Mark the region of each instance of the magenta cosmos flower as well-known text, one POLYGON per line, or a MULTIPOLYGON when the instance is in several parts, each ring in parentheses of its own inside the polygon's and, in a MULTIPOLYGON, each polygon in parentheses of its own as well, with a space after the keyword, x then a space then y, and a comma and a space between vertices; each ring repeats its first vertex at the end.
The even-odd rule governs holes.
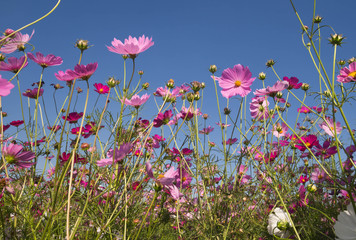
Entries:
POLYGON ((26 168, 30 168, 34 163, 29 161, 35 158, 35 154, 33 152, 27 151, 23 151, 23 146, 14 144, 11 143, 8 147, 6 144, 5 144, 2 150, 2 153, 7 163, 16 165, 19 167, 26 168))
POLYGON ((172 110, 167 110, 163 113, 159 112, 157 116, 153 121, 153 126, 156 127, 161 127, 163 125, 169 124, 168 123, 173 115, 172 112, 172 110))
POLYGON ((340 70, 340 75, 337 76, 337 81, 341 82, 342 83, 347 83, 352 81, 355 82, 356 80, 356 62, 352 62, 349 66, 349 68, 346 67, 340 70))
MULTIPOLYGON (((23 50, 25 49, 24 45, 31 39, 34 33, 34 29, 30 37, 28 34, 23 34, 19 32, 15 33, 16 34, 11 37, 3 41, 5 41, 5 45, 0 48, 0 52, 2 52, 8 54, 9 54, 19 49, 19 50, 23 50)), ((5 35, 10 35, 13 31, 14 30, 8 29, 5 31, 5 35)), ((0 40, 4 38, 5 37, 1 37, 0 40)), ((0 42, 1 44, 3 43, 1 42, 0 42)))
POLYGON ((104 85, 100 83, 95 83, 94 85, 95 89, 93 90, 100 94, 105 94, 109 92, 109 87, 106 85, 104 85))
POLYGON ((74 69, 74 71, 71 70, 67 72, 76 78, 79 78, 83 80, 89 80, 89 78, 93 75, 96 70, 98 66, 98 63, 96 62, 94 63, 90 63, 86 65, 81 65, 77 64, 74 69))
MULTIPOLYGON (((69 121, 69 123, 77 123, 78 120, 83 117, 83 112, 80 113, 74 112, 71 113, 70 112, 67 118, 67 121, 69 121)), ((63 117, 61 118, 65 120, 65 116, 61 116, 63 117)))
POLYGON ((283 80, 288 82, 289 86, 288 89, 299 89, 303 84, 304 83, 300 83, 298 78, 294 77, 289 78, 287 77, 283 77, 283 80))
POLYGON ((219 86, 222 88, 221 93, 224 97, 229 98, 238 95, 242 97, 246 96, 247 94, 251 92, 251 88, 250 87, 255 79, 256 78, 251 78, 252 75, 248 67, 244 67, 243 65, 237 64, 239 65, 236 65, 232 68, 228 68, 224 70, 221 77, 212 77, 219 82, 219 86))
POLYGON ((5 79, 4 80, 0 74, 0 96, 6 96, 10 94, 11 89, 15 88, 14 87, 14 85, 5 79))
POLYGON ((44 68, 51 66, 55 66, 60 65, 64 62, 63 61, 61 57, 57 57, 52 54, 45 56, 41 53, 40 52, 36 52, 36 58, 32 53, 28 53, 28 57, 39 65, 44 68))
POLYGON ((158 184, 160 184, 164 186, 171 186, 176 179, 176 177, 178 174, 176 170, 175 170, 173 166, 165 173, 163 174, 159 174, 157 178, 155 178, 153 173, 152 166, 147 160, 146 165, 146 169, 147 175, 151 178, 158 184))
POLYGON ((126 99, 125 98, 124 104, 132 106, 136 108, 140 107, 143 104, 149 99, 150 95, 146 94, 145 94, 140 97, 139 95, 135 94, 136 95, 132 96, 130 100, 126 99))
POLYGON ((0 62, 0 71, 10 71, 14 73, 17 73, 20 69, 25 67, 28 65, 28 61, 25 62, 25 56, 23 56, 18 59, 15 57, 9 57, 8 59, 8 63, 4 62, 5 61, 0 62))
POLYGON ((115 53, 122 54, 126 54, 131 56, 132 57, 136 57, 136 55, 142 52, 143 52, 149 48, 154 45, 154 43, 151 38, 146 37, 143 35, 137 39, 136 37, 132 38, 130 35, 128 39, 125 39, 124 43, 123 43, 119 40, 115 38, 114 39, 111 43, 112 43, 112 46, 107 46, 108 50, 115 53))
POLYGON ((98 166, 101 167, 114 164, 113 163, 113 158, 115 162, 116 163, 120 161, 126 157, 128 155, 132 148, 132 144, 130 143, 123 143, 120 147, 120 149, 116 148, 114 154, 114 150, 112 149, 109 150, 107 154, 107 157, 109 158, 104 159, 100 159, 97 163, 98 166), (115 157, 114 155, 115 153, 115 157))
POLYGON ((33 99, 37 99, 39 97, 43 95, 44 89, 41 88, 39 91, 38 88, 33 88, 35 89, 30 90, 32 89, 28 89, 23 93, 22 94, 22 95, 33 99))
POLYGON ((328 117, 326 117, 326 121, 324 121, 319 125, 320 129, 321 127, 328 135, 333 137, 335 134, 335 130, 336 132, 336 134, 340 134, 342 130, 341 123, 339 122, 335 123, 335 129, 334 126, 334 122, 332 118, 328 117))

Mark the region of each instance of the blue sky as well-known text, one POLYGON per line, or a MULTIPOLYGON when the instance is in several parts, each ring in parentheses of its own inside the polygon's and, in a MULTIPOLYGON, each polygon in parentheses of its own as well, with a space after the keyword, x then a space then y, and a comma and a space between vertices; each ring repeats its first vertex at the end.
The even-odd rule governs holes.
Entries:
MULTIPOLYGON (((21 32, 30 34, 34 28, 35 33, 30 43, 36 47, 35 52, 39 51, 45 54, 53 54, 63 57, 64 63, 60 66, 47 69, 45 75, 45 94, 52 94, 53 90, 49 85, 58 82, 53 73, 61 70, 72 69, 78 60, 79 51, 73 47, 77 39, 89 40, 93 47, 86 51, 82 63, 98 62, 99 66, 97 71, 91 79, 91 86, 96 82, 104 83, 111 75, 122 80, 122 60, 120 56, 107 50, 105 45, 110 45, 114 37, 123 40, 130 35, 137 37, 143 34, 152 38, 156 45, 137 57, 137 70, 144 70, 143 82, 150 82, 149 93, 153 93, 157 87, 163 86, 171 78, 175 80, 177 85, 195 80, 207 83, 207 88, 204 94, 209 97, 204 99, 204 111, 214 118, 209 124, 213 125, 217 118, 215 98, 210 97, 214 92, 213 85, 208 68, 212 63, 218 66, 218 77, 224 69, 239 63, 249 67, 255 78, 262 71, 267 73, 266 85, 273 85, 277 79, 270 69, 266 69, 265 63, 269 59, 273 59, 278 63, 274 66, 280 76, 297 77, 303 82, 309 83, 314 91, 318 91, 318 76, 306 51, 301 42, 301 28, 289 1, 282 0, 268 1, 239 1, 235 0, 217 1, 196 0, 168 1, 159 0, 155 1, 125 1, 105 0, 101 1, 74 0, 62 2, 52 15, 21 32)), ((317 14, 324 17, 323 24, 331 25, 337 33, 342 33, 346 38, 345 43, 338 51, 338 59, 348 59, 356 55, 356 32, 350 27, 354 21, 355 0, 344 0, 341 5, 331 0, 317 1, 317 14)), ((13 0, 2 2, 2 15, 1 32, 8 28, 16 29, 42 16, 54 6, 57 1, 41 0, 13 0)), ((22 93, 39 79, 41 69, 31 61, 29 65, 20 75, 22 93)), ((4 111, 8 112, 10 120, 20 119, 18 108, 18 93, 15 89, 9 97, 4 98, 4 111)), ((297 0, 295 5, 306 25, 311 25, 313 9, 313 0, 297 0)), ((330 67, 332 59, 332 48, 327 39, 333 31, 324 27, 322 40, 325 65, 330 67)), ((232 100, 230 106, 235 115, 237 110, 237 100, 232 100)), ((257 78, 251 90, 262 88, 262 84, 257 78)), ((1 72, 2 76, 9 79, 12 74, 1 72)), ((92 104, 96 98, 95 92, 92 92, 92 104)), ((151 97, 148 109, 155 103, 151 97)), ((250 93, 247 97, 251 99, 254 95, 250 93)), ((82 82, 80 87, 86 86, 82 82)), ((309 104, 313 104, 312 97, 309 104)), ((20 56, 18 52, 15 56, 20 56)))

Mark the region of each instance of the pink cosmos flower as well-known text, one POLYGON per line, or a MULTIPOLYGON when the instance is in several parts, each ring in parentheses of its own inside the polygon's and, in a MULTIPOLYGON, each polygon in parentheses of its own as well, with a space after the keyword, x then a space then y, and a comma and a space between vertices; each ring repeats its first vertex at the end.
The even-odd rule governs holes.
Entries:
MULTIPOLYGON (((67 119, 68 122, 69 120, 69 123, 77 123, 78 120, 83 117, 83 112, 79 113, 75 112, 71 112, 73 113, 69 113, 67 119)), ((65 120, 65 116, 61 116, 63 117, 61 118, 65 120)))
POLYGON ((283 137, 285 136, 289 128, 288 127, 283 121, 282 124, 278 123, 277 124, 273 126, 273 128, 272 132, 274 136, 278 138, 283 137))
POLYGON ((178 173, 177 172, 174 168, 173 165, 166 173, 162 174, 158 174, 160 175, 156 178, 155 178, 153 173, 152 166, 148 160, 146 163, 146 171, 149 177, 153 179, 155 182, 164 186, 171 186, 175 180, 178 173))
POLYGON ((333 137, 335 135, 335 131, 336 131, 336 134, 340 134, 342 130, 341 123, 339 122, 335 123, 335 130, 334 128, 334 122, 332 118, 328 117, 326 117, 326 122, 322 122, 319 126, 321 128, 325 131, 328 135, 333 137))
POLYGON ((323 156, 324 159, 326 159, 337 153, 337 148, 336 146, 330 147, 331 142, 327 140, 323 144, 323 146, 319 145, 316 145, 315 147, 316 151, 315 156, 323 156))
POLYGON ((89 80, 89 78, 93 75, 96 70, 98 66, 98 63, 96 62, 94 63, 90 63, 86 65, 81 65, 77 64, 74 68, 74 71, 70 70, 68 70, 68 74, 75 78, 79 78, 83 80, 89 80))
POLYGON ((209 125, 207 128, 204 128, 198 132, 201 134, 205 134, 208 135, 210 133, 215 129, 209 125))
POLYGON ((288 82, 289 84, 288 90, 289 89, 298 89, 304 84, 302 83, 298 83, 299 81, 299 79, 295 77, 287 78, 289 77, 283 77, 283 80, 288 82))
POLYGON ((238 139, 236 138, 229 138, 226 142, 225 140, 226 145, 231 145, 237 142, 238 139))
POLYGON ((130 143, 123 143, 118 150, 118 148, 115 149, 115 154, 113 149, 110 149, 107 153, 107 158, 105 159, 100 159, 97 163, 98 166, 101 167, 114 164, 113 163, 113 159, 115 162, 116 163, 122 160, 128 155, 132 148, 132 144, 130 143))
POLYGON ((106 85, 101 84, 103 83, 95 83, 94 85, 95 89, 93 90, 100 94, 105 94, 109 92, 109 87, 106 85))
POLYGON ((17 127, 23 124, 25 122, 21 120, 16 120, 18 121, 14 121, 10 122, 10 125, 17 127))
POLYGON ((5 61, 0 62, 0 71, 10 71, 14 73, 17 73, 20 69, 25 67, 28 65, 28 61, 25 62, 25 56, 23 56, 18 59, 15 57, 9 57, 8 59, 8 63, 4 62, 5 61))
MULTIPOLYGON (((0 52, 2 52, 8 54, 12 53, 17 50, 22 50, 25 48, 24 46, 32 37, 34 33, 34 29, 30 37, 28 34, 23 34, 19 32, 15 33, 16 34, 11 37, 6 39, 5 41, 5 45, 0 48, 0 52)), ((13 31, 14 30, 8 29, 9 30, 7 35, 10 35, 13 31)), ((0 40, 4 38, 5 37, 1 37, 0 40)), ((2 46, 2 44, 4 42, 0 42, 2 46)))
POLYGON ((27 97, 29 98, 36 99, 41 96, 43 95, 44 89, 41 88, 39 91, 38 88, 33 88, 35 89, 30 90, 32 89, 28 89, 23 93, 22 94, 22 95, 27 97))
POLYGON ((258 96, 263 96, 267 95, 273 97, 279 92, 284 90, 288 88, 289 87, 289 83, 286 81, 281 81, 283 82, 278 81, 271 87, 268 86, 267 88, 263 89, 259 89, 254 92, 255 95, 258 96))
POLYGON ((221 77, 212 77, 219 82, 219 86, 222 88, 221 93, 225 98, 230 98, 237 95, 244 97, 249 93, 251 92, 251 88, 250 87, 255 79, 256 78, 251 78, 252 74, 249 69, 248 67, 244 67, 244 66, 239 64, 237 65, 236 65, 232 68, 228 68, 224 70, 221 77))
POLYGON ((200 116, 203 113, 201 113, 199 108, 196 109, 196 110, 191 106, 187 108, 184 106, 183 106, 180 112, 180 118, 184 120, 189 121, 192 117, 193 119, 194 115, 200 116))
POLYGON ((254 97, 251 102, 250 105, 250 110, 251 116, 252 118, 256 118, 257 120, 261 120, 268 119, 269 115, 269 108, 268 110, 269 103, 266 97, 254 97))
POLYGON ((52 54, 45 56, 41 53, 40 52, 36 52, 36 58, 32 53, 28 53, 28 58, 29 58, 44 68, 51 66, 55 66, 60 65, 64 62, 63 61, 61 57, 57 57, 52 54))
POLYGON ((302 106, 302 107, 297 109, 298 112, 301 113, 306 113, 304 114, 309 113, 311 112, 308 107, 304 106, 302 106))
POLYGON ((66 82, 72 81, 77 78, 76 77, 76 76, 71 75, 70 72, 73 70, 68 70, 70 69, 66 70, 66 72, 60 71, 57 73, 55 73, 56 78, 61 81, 68 81, 66 82))
POLYGON ((319 169, 320 168, 315 168, 311 175, 311 179, 316 183, 320 183, 324 181, 325 180, 327 176, 325 172, 324 171, 319 169))
POLYGON ((226 124, 218 122, 216 122, 217 125, 224 129, 230 126, 232 125, 230 124, 226 124))
POLYGON ((300 141, 298 138, 298 144, 295 145, 295 147, 299 149, 301 151, 305 151, 307 146, 310 149, 314 146, 318 145, 319 143, 317 136, 310 134, 310 135, 303 137, 302 136, 300 141), (301 141, 302 139, 303 141, 303 142, 301 141), (302 143, 304 142, 305 144, 302 143))
POLYGON ((130 100, 126 99, 125 98, 124 104, 132 106, 136 108, 140 107, 143 104, 149 99, 150 95, 146 94, 145 94, 140 97, 139 95, 135 94, 136 95, 132 96, 130 100))
POLYGON ((6 96, 10 94, 12 88, 13 90, 14 86, 11 82, 10 82, 5 79, 4 80, 0 74, 0 96, 6 96))
POLYGON ((146 37, 143 35, 137 39, 136 37, 132 38, 130 35, 128 39, 125 39, 124 43, 123 43, 119 40, 115 38, 114 39, 111 43, 112 43, 112 46, 107 46, 108 50, 115 53, 122 54, 126 54, 131 56, 132 57, 136 57, 136 55, 142 52, 143 52, 149 48, 154 45, 154 43, 151 38, 146 37))
POLYGON ((8 146, 5 144, 2 149, 2 153, 7 163, 16 165, 17 166, 23 168, 29 168, 35 163, 30 161, 35 158, 35 153, 28 151, 23 151, 23 146, 21 145, 17 145, 12 143, 8 146))
POLYGON ((356 62, 351 62, 353 63, 349 64, 349 68, 346 67, 340 70, 340 75, 337 76, 337 81, 338 81, 342 83, 355 82, 356 80, 356 62))
POLYGON ((158 113, 157 117, 153 120, 154 127, 162 127, 160 126, 168 124, 168 121, 169 123, 171 117, 173 116, 172 111, 173 110, 168 110, 163 113, 158 113))
POLYGON ((298 181, 298 182, 303 184, 306 183, 309 179, 307 176, 301 175, 298 181))

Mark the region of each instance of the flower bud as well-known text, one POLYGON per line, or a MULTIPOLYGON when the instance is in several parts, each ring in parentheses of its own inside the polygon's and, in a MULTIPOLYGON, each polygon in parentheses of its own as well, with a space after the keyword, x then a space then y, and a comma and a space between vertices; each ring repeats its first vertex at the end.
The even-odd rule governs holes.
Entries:
MULTIPOLYGON (((8 36, 14 32, 14 30, 12 29, 6 29, 4 33, 5 36, 8 36)), ((15 36, 14 34, 13 37, 15 36)))
POLYGON ((209 71, 213 74, 217 71, 217 69, 216 65, 210 65, 209 71))
POLYGON ((2 117, 7 117, 8 113, 7 115, 7 112, 2 112, 2 117))
POLYGON ((175 84, 174 80, 172 79, 170 79, 166 85, 168 88, 173 88, 175 84))
POLYGON ((302 27, 302 31, 304 32, 308 31, 309 27, 305 25, 302 27))
POLYGON ((288 102, 286 104, 287 109, 288 108, 292 105, 288 102))
POLYGON ((202 82, 201 85, 201 89, 204 89, 206 87, 205 82, 202 82))
POLYGON ((162 185, 159 183, 155 183, 153 187, 156 192, 158 192, 162 190, 162 185))
POLYGON ((196 101, 200 100, 200 96, 199 92, 196 92, 194 95, 194 100, 196 100, 196 101))
POLYGON ((348 62, 350 65, 352 62, 356 62, 356 58, 354 57, 353 57, 349 59, 348 62))
POLYGON ((199 81, 194 81, 192 82, 191 83, 192 89, 195 93, 199 91, 201 88, 201 83, 197 82, 199 81))
POLYGON ((275 63, 276 62, 272 59, 271 59, 267 61, 266 66, 268 67, 272 67, 275 63))
POLYGON ((80 39, 79 41, 78 39, 75 45, 75 47, 76 47, 82 51, 83 51, 89 48, 88 43, 88 41, 86 40, 80 39))
POLYGON ((210 116, 207 114, 203 114, 202 118, 203 116, 203 119, 207 120, 206 119, 210 116))
POLYGON ((346 38, 341 36, 343 35, 341 34, 331 34, 331 37, 328 39, 330 44, 334 45, 332 46, 338 45, 336 46, 341 46, 342 42, 343 43, 342 41, 346 38))
POLYGON ((281 97, 282 99, 283 93, 280 91, 276 93, 276 97, 280 99, 281 97))
POLYGON ((123 56, 122 54, 122 58, 125 60, 128 59, 129 56, 125 54, 123 56))
POLYGON ((259 73, 258 79, 263 80, 266 78, 266 74, 264 72, 260 72, 262 73, 259 73))
POLYGON ((306 91, 310 88, 309 84, 305 83, 303 83, 301 87, 302 90, 306 91))
POLYGON ((326 97, 331 97, 331 93, 330 90, 326 90, 325 89, 324 94, 326 97))
POLYGON ((138 70, 138 73, 141 77, 144 73, 144 71, 140 70, 139 72, 138 70))
POLYGON ((67 111, 65 109, 61 109, 61 112, 64 113, 67 111))
POLYGON ((320 16, 318 15, 314 17, 313 22, 317 24, 319 24, 322 20, 323 18, 320 16))
POLYGON ((310 184, 307 186, 307 190, 312 193, 316 192, 317 190, 317 188, 315 184, 310 184))
POLYGON ((77 92, 78 93, 80 93, 84 91, 79 87, 76 88, 77 92))
POLYGON ((225 115, 229 115, 231 112, 231 110, 230 109, 226 107, 225 109, 224 107, 224 113, 225 115))
POLYGON ((114 77, 110 77, 107 82, 107 85, 111 88, 115 87, 118 83, 118 82, 114 77))
POLYGON ((142 84, 142 88, 146 90, 149 88, 149 83, 147 82, 142 84))
POLYGON ((88 150, 90 148, 90 144, 86 143, 82 143, 81 145, 81 149, 84 150, 88 150))
POLYGON ((5 60, 6 58, 6 56, 4 54, 0 53, 0 62, 5 60))
POLYGON ((339 60, 338 63, 341 67, 342 66, 346 64, 346 61, 344 60, 339 60))
POLYGON ((186 97, 188 101, 189 102, 193 102, 194 100, 194 94, 192 93, 188 93, 186 96, 186 97))
POLYGON ((217 145, 213 142, 208 141, 208 145, 211 147, 215 147, 217 145))

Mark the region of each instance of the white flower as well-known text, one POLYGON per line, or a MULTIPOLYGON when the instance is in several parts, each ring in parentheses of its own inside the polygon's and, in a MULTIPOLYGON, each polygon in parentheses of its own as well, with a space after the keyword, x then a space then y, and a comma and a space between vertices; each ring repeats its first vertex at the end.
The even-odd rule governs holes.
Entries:
POLYGON ((356 240, 356 217, 355 212, 351 203, 347 206, 347 210, 344 211, 339 214, 336 222, 334 226, 335 232, 336 235, 338 240, 356 240))
POLYGON ((289 233, 288 229, 290 226, 291 221, 287 214, 282 209, 278 208, 276 208, 269 216, 267 229, 269 233, 269 234, 277 236, 283 238, 288 238, 290 235, 290 231, 289 233))

